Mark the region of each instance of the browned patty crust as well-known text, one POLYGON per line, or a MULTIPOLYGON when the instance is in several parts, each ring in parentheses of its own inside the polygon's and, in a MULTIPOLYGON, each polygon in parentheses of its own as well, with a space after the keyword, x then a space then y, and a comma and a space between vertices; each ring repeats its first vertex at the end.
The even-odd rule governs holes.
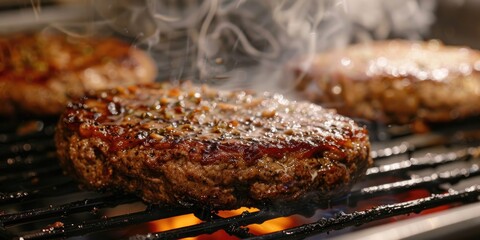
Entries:
POLYGON ((317 90, 310 91, 311 96, 320 104, 337 108, 341 114, 389 123, 408 123, 413 121, 434 122, 445 122, 480 114, 480 55, 478 51, 464 47, 446 46, 437 41, 421 42, 401 40, 392 40, 353 45, 344 49, 318 55, 311 61, 302 62, 303 66, 297 69, 300 76, 303 76, 304 83, 313 80, 318 86, 317 90))
POLYGON ((52 35, 36 33, 28 34, 17 34, 10 36, 0 36, 0 115, 30 114, 39 115, 59 115, 69 100, 83 95, 85 91, 96 90, 118 86, 152 82, 156 74, 156 68, 152 60, 144 53, 125 43, 113 38, 76 38, 60 35, 52 35))
POLYGON ((175 205, 193 204, 223 209, 244 206, 253 206, 278 200, 287 202, 301 199, 308 194, 318 199, 325 199, 346 192, 371 163, 369 152, 370 147, 366 129, 357 125, 350 119, 310 103, 289 101, 281 95, 267 93, 257 95, 244 91, 220 91, 203 86, 185 84, 178 86, 163 83, 157 84, 122 87, 90 94, 76 102, 69 104, 59 121, 56 134, 56 142, 61 163, 68 173, 72 174, 88 187, 104 189, 119 189, 139 195, 147 202, 175 205))

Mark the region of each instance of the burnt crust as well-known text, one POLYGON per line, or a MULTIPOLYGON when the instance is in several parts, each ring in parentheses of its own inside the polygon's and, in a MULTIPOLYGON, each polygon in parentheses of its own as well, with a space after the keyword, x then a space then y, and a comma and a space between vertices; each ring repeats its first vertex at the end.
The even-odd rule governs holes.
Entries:
POLYGON ((204 86, 200 87, 187 84, 176 86, 165 83, 123 87, 88 95, 82 99, 69 105, 59 120, 56 135, 57 150, 63 167, 89 188, 118 189, 137 194, 148 202, 172 205, 199 205, 225 209, 243 206, 253 206, 279 201, 291 202, 313 194, 319 199, 327 199, 345 192, 364 172, 371 163, 369 155, 370 146, 366 129, 358 126, 350 119, 310 103, 290 101, 277 94, 256 95, 245 91, 219 91, 204 86))
POLYGON ((150 57, 145 53, 132 47, 128 44, 114 38, 75 38, 62 35, 52 35, 37 33, 26 33, 7 36, 0 36, 0 115, 9 116, 21 114, 31 114, 39 116, 52 115, 59 115, 69 100, 81 96, 87 91, 114 87, 120 85, 126 85, 153 82, 156 74, 156 68, 150 57))

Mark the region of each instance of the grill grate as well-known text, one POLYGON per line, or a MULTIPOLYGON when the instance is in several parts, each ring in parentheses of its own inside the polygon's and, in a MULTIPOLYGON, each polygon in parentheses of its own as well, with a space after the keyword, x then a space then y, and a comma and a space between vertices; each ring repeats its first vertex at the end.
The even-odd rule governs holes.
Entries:
MULTIPOLYGON (((402 131, 398 136, 395 128, 383 128, 382 137, 389 136, 386 140, 374 142, 372 154, 377 165, 368 169, 366 178, 361 182, 345 197, 320 204, 305 203, 292 206, 268 206, 252 212, 246 212, 230 217, 221 217, 216 213, 207 209, 173 209, 150 205, 142 210, 105 218, 103 212, 127 204, 140 203, 139 199, 133 196, 116 193, 99 193, 89 192, 79 189, 73 180, 63 174, 56 161, 53 138, 54 120, 33 120, 20 123, 0 122, 0 237, 30 239, 52 239, 95 234, 103 234, 104 238, 112 235, 108 232, 114 232, 124 227, 191 213, 203 221, 198 224, 156 233, 141 232, 128 235, 133 239, 174 239, 209 234, 221 230, 240 238, 257 239, 299 239, 340 229, 401 215, 415 213, 441 206, 454 206, 477 202, 480 195, 480 186, 474 182, 480 174, 479 162, 480 154, 480 125, 474 122, 466 122, 450 127, 438 126, 429 134, 406 134, 402 131), (298 226, 269 234, 258 235, 252 234, 246 226, 254 223, 261 224, 267 220, 294 215, 313 216, 316 211, 325 208, 340 208, 339 213, 330 217, 323 216, 298 226), (426 190, 429 196, 421 196, 415 199, 402 199, 386 203, 378 198, 387 198, 391 201, 391 195, 408 193, 413 190, 426 190), (358 207, 363 202, 373 202, 377 204, 364 208, 358 207)), ((374 129, 381 129, 377 127, 368 127, 374 129)))

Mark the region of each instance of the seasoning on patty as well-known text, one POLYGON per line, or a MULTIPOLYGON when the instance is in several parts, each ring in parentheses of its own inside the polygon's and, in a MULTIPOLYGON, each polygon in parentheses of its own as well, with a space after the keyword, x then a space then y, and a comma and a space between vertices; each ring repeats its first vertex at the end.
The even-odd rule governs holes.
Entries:
POLYGON ((258 95, 245 91, 222 91, 203 86, 197 86, 189 84, 173 85, 166 83, 158 83, 118 88, 90 94, 78 101, 69 104, 59 121, 56 134, 57 149, 63 167, 87 187, 105 189, 119 189, 139 195, 148 202, 170 205, 199 205, 222 209, 268 204, 275 201, 290 202, 306 197, 316 199, 328 199, 348 191, 371 163, 369 155, 370 146, 366 129, 355 124, 353 120, 311 103, 290 101, 277 94, 265 93, 258 95))

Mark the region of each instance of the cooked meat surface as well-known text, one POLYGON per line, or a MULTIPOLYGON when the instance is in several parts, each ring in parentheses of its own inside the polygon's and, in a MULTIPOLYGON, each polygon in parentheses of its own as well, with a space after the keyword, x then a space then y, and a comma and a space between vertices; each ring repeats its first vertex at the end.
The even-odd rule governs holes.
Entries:
POLYGON ((309 95, 323 105, 337 108, 341 114, 379 121, 386 123, 409 123, 414 121, 431 122, 445 122, 480 114, 480 56, 478 51, 463 47, 446 46, 437 41, 420 42, 401 40, 392 40, 354 45, 345 49, 318 55, 311 61, 306 61, 297 69, 299 74, 303 79, 303 85, 312 80, 317 84, 317 89, 308 88, 309 95))
POLYGON ((367 130, 357 125, 350 119, 310 103, 289 101, 281 95, 267 93, 258 95, 245 91, 220 91, 204 86, 185 84, 176 86, 165 83, 124 87, 89 94, 79 101, 69 104, 59 121, 56 133, 56 143, 60 160, 65 170, 80 180, 85 186, 96 189, 119 189, 137 194, 148 202, 170 205, 196 205, 209 206, 220 209, 266 204, 276 201, 288 202, 308 197, 314 199, 326 199, 345 192, 364 172, 371 163, 367 130))
POLYGON ((156 71, 154 63, 145 53, 130 46, 130 45, 113 38, 76 38, 59 35, 35 34, 31 33, 0 37, 0 115, 32 114, 37 115, 59 115, 69 100, 83 95, 85 91, 95 90, 122 85, 129 85, 139 83, 145 83, 154 81, 156 71))

